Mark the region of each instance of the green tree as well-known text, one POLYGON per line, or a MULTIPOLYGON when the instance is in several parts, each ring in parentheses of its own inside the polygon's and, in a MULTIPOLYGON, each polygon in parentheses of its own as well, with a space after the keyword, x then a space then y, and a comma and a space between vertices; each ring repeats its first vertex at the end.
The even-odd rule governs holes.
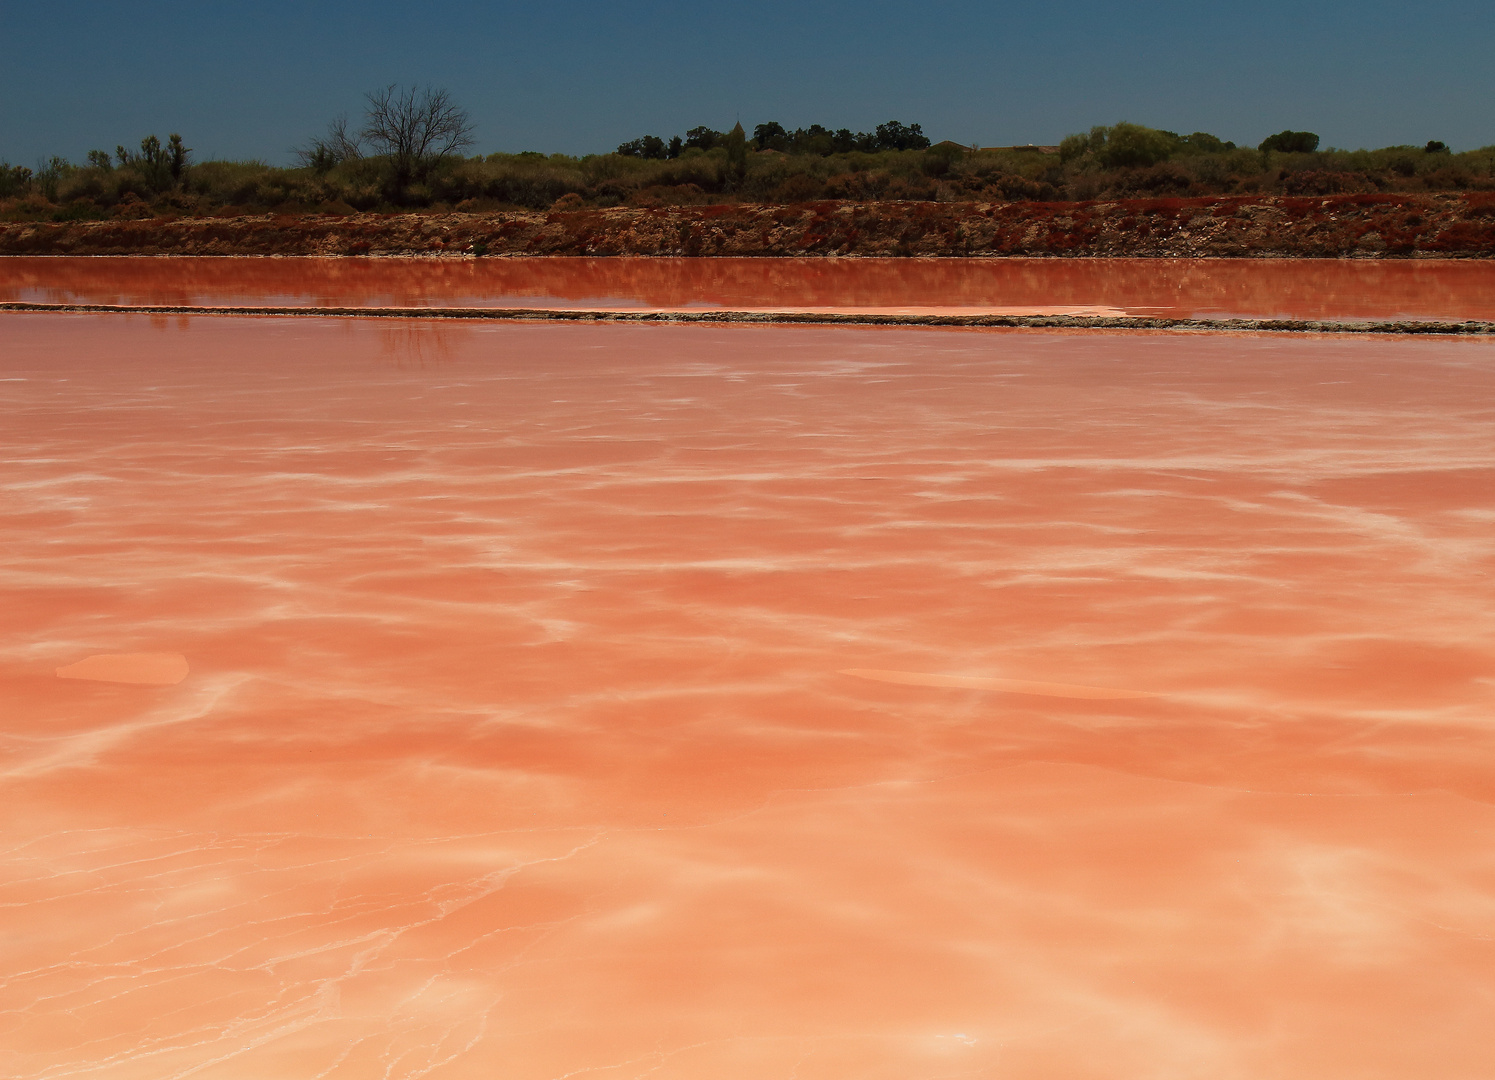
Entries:
POLYGON ((687 131, 684 142, 684 148, 695 148, 708 151, 722 144, 725 136, 720 132, 705 126, 698 126, 687 131))
POLYGON ((789 150, 791 154, 826 156, 833 152, 833 132, 818 124, 813 124, 806 128, 799 128, 788 135, 789 150))
POLYGON ((874 137, 870 136, 865 133, 855 133, 845 127, 832 132, 832 153, 848 153, 867 148, 862 145, 863 141, 869 143, 874 137))
POLYGON ((875 136, 878 150, 918 150, 927 149, 931 144, 930 140, 924 135, 920 124, 905 125, 895 119, 877 126, 875 136))
POLYGON ((747 169, 747 141, 744 129, 739 121, 723 138, 723 145, 726 151, 728 170, 735 181, 740 181, 745 177, 747 169))
POLYGON ((753 141, 759 151, 770 149, 782 151, 788 151, 788 134, 786 130, 780 123, 772 121, 754 126, 753 141))
POLYGON ((1082 157, 1090 151, 1089 138, 1083 134, 1071 134, 1061 139, 1059 154, 1061 163, 1066 165, 1082 157))
POLYGON ((652 160, 662 160, 668 156, 668 146, 659 136, 647 135, 642 137, 620 144, 615 151, 619 156, 642 158, 652 160))
POLYGON ((36 189, 49 201, 56 201, 60 184, 68 176, 77 169, 67 160, 57 156, 53 156, 48 160, 42 163, 35 173, 32 181, 36 189))
POLYGON ((1178 137, 1170 133, 1125 122, 1121 122, 1105 130, 1104 142, 1097 154, 1100 163, 1108 168, 1129 167, 1147 167, 1169 159, 1178 144, 1178 137))
POLYGON ((158 191, 164 190, 169 186, 172 178, 169 150, 162 145, 158 137, 153 134, 142 139, 140 153, 131 163, 135 165, 144 179, 150 186, 158 191))
POLYGON ((173 182, 180 183, 184 176, 188 163, 188 156, 191 152, 191 148, 186 148, 180 135, 172 132, 169 136, 166 152, 168 168, 173 182))
POLYGON ((1263 140, 1258 149, 1263 152, 1277 151, 1287 153, 1311 153, 1317 150, 1319 143, 1319 136, 1313 132, 1285 130, 1263 140))
POLYGON ((1198 152, 1216 154, 1235 149, 1235 143, 1224 141, 1212 134, 1204 132, 1194 132, 1183 140, 1189 149, 1198 152))
POLYGON ((943 141, 925 151, 922 169, 927 176, 943 176, 965 156, 965 148, 951 141, 943 141))
POLYGON ((0 160, 0 198, 8 198, 22 193, 29 187, 33 177, 32 170, 22 166, 11 166, 6 162, 0 160))

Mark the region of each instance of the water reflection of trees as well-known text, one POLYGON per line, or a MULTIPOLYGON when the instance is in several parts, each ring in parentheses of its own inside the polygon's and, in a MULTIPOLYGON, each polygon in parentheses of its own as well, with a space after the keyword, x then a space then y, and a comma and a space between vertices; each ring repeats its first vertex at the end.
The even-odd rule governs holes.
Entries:
POLYGON ((380 318, 376 320, 380 347, 380 357, 400 368, 418 368, 439 367, 451 362, 462 344, 471 336, 472 327, 456 320, 421 318, 407 319, 380 318))
POLYGON ((1088 305, 1324 317, 1381 316, 1390 310, 1465 318, 1490 316, 1490 267, 1470 262, 1384 262, 1337 260, 996 259, 654 258, 374 259, 139 258, 75 259, 12 257, 0 262, 0 299, 133 304, 363 306, 485 306, 580 305, 601 302, 646 306, 803 307, 1088 305))

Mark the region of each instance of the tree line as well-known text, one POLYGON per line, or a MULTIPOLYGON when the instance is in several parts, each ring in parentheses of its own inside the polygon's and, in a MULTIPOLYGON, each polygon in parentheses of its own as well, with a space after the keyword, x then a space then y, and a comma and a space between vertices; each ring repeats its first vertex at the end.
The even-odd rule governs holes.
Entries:
MULTIPOLYGON (((873 132, 854 132, 846 128, 832 130, 816 123, 790 132, 781 123, 772 121, 756 125, 750 141, 756 151, 772 151, 795 155, 814 155, 823 157, 854 152, 868 153, 928 149, 931 144, 918 122, 907 126, 896 119, 877 126, 873 132)), ((741 133, 740 122, 733 131, 724 133, 705 126, 697 126, 687 131, 683 137, 676 135, 667 141, 655 135, 647 135, 619 144, 615 152, 621 156, 658 160, 674 160, 690 149, 705 151, 727 146, 734 133, 741 133)))
POLYGON ((295 150, 296 165, 284 169, 256 161, 197 161, 179 134, 145 137, 137 150, 90 151, 81 165, 54 156, 31 169, 0 162, 0 216, 10 220, 65 220, 161 214, 276 212, 339 214, 430 207, 467 211, 827 200, 1045 201, 1231 194, 1316 195, 1361 192, 1495 189, 1495 147, 1455 154, 1442 142, 1359 151, 1322 149, 1317 133, 1284 129, 1251 149, 1202 131, 1186 135, 1130 123, 1096 127, 1048 147, 975 148, 946 141, 932 146, 920 125, 891 120, 868 132, 760 123, 748 134, 739 122, 725 132, 703 125, 667 140, 649 135, 623 143, 612 153, 577 156, 532 152, 467 156, 476 134, 471 115, 442 90, 391 85, 368 93, 358 122, 341 115, 295 150))

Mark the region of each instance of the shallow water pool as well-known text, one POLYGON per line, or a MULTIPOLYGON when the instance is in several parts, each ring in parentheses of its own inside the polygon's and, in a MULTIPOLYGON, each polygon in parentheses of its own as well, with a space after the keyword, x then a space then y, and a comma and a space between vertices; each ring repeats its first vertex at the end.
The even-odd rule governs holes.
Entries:
POLYGON ((3 761, 0 1073, 39 1078, 656 1078, 1485 1077, 1495 1070, 1487 1004, 1495 987, 1495 540, 1495 354, 1486 340, 802 327, 474 324, 389 320, 9 314, 0 317, 3 761))

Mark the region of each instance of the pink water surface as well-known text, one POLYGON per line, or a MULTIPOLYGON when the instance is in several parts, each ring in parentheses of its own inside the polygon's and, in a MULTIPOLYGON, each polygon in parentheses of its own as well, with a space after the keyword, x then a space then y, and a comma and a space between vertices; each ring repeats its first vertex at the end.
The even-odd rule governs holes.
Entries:
POLYGON ((523 258, 501 259, 23 257, 0 259, 0 301, 165 305, 446 306, 665 309, 798 309, 844 311, 1067 312, 1076 309, 1170 317, 1276 317, 1310 319, 1495 319, 1495 261, 1245 260, 523 258))
POLYGON ((447 324, 407 320, 1 315, 0 694, 0 1075, 128 1080, 869 1078, 1475 1080, 1495 1075, 1495 349, 1488 341, 844 328, 447 324))

